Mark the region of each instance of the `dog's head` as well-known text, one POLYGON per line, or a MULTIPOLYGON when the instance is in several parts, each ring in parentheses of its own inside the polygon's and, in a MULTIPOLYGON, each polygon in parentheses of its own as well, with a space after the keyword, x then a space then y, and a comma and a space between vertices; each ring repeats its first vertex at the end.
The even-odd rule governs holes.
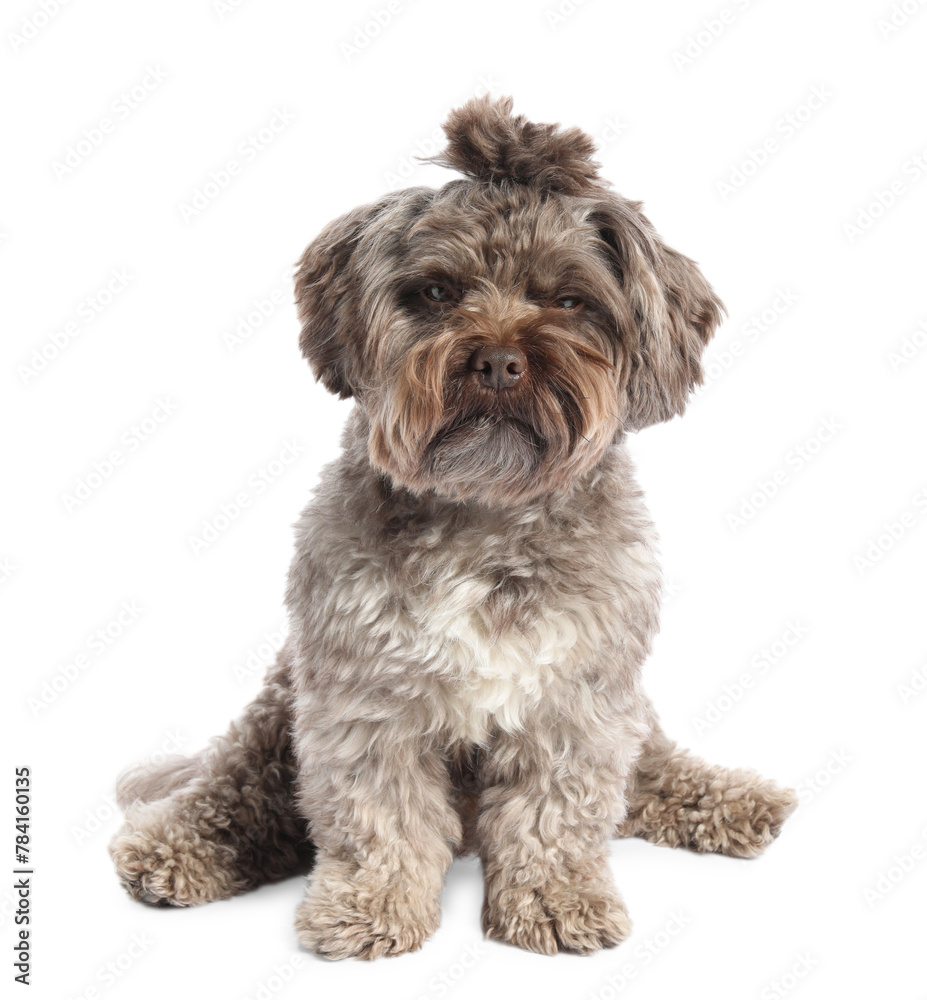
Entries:
POLYGON ((436 161, 467 175, 436 190, 413 187, 357 209, 330 224, 304 253, 296 277, 302 351, 325 386, 343 397, 354 396, 369 416, 369 455, 373 465, 410 491, 510 505, 565 486, 596 465, 614 435, 668 419, 682 411, 691 389, 701 381, 700 356, 724 309, 694 262, 665 246, 636 203, 612 193, 596 173, 593 141, 581 131, 531 123, 511 115, 511 101, 482 98, 453 112, 444 127, 450 143, 436 161))

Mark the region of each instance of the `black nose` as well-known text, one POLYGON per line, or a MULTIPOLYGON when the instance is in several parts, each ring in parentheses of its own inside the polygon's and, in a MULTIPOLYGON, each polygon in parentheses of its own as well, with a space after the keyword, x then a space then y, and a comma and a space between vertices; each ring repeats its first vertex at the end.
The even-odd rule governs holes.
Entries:
POLYGON ((472 355, 469 361, 469 368, 477 373, 483 385, 496 390, 513 387, 527 369, 527 359, 523 351, 513 346, 479 347, 472 355))

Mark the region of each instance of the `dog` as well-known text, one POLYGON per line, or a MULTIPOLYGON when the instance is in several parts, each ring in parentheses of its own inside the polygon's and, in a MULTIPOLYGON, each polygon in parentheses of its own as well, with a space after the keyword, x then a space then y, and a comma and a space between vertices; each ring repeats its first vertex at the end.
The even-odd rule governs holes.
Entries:
POLYGON ((482 921, 486 936, 540 953, 589 953, 624 941, 632 926, 607 862, 610 836, 639 836, 658 844, 752 858, 773 840, 796 804, 795 794, 748 771, 712 767, 666 737, 641 686, 641 669, 657 630, 661 588, 653 530, 626 450, 626 435, 679 414, 702 375, 700 359, 724 308, 694 262, 665 245, 636 203, 614 193, 598 173, 592 140, 579 129, 530 122, 512 113, 512 100, 481 98, 449 113, 446 148, 434 161, 464 175, 437 189, 417 187, 395 192, 336 219, 306 249, 295 272, 301 351, 326 389, 355 402, 335 461, 300 518, 286 593, 290 632, 261 692, 227 733, 199 755, 126 773, 117 786, 127 821, 110 848, 121 883, 137 899, 182 907, 222 899, 312 867, 295 925, 301 945, 331 959, 396 955, 418 949, 437 927, 443 879, 456 853, 478 853, 486 882, 482 921))

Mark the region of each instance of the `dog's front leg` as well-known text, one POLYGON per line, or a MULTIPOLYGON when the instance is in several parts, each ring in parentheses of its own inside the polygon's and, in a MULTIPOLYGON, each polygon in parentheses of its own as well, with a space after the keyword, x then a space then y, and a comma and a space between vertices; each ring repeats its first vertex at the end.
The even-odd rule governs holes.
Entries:
POLYGON ((487 936, 550 955, 559 951, 586 953, 618 944, 629 935, 631 924, 609 870, 607 845, 615 816, 624 816, 626 785, 640 745, 643 727, 629 716, 603 722, 602 707, 587 690, 560 703, 566 707, 558 714, 548 711, 531 719, 520 732, 499 734, 486 754, 482 772, 483 794, 477 830, 486 881, 483 926, 487 936))
POLYGON ((461 834, 459 817, 451 805, 450 778, 444 761, 428 735, 428 725, 412 705, 404 706, 371 693, 328 688, 300 698, 296 718, 299 802, 317 849, 317 860, 296 923, 300 944, 328 958, 373 958, 416 950, 438 926, 442 882, 461 834))

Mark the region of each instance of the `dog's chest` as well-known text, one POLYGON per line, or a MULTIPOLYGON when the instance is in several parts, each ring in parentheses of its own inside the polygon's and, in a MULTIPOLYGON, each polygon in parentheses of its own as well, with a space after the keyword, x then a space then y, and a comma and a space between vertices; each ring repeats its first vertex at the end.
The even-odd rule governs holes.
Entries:
POLYGON ((435 673, 450 683, 442 685, 442 700, 446 706, 451 729, 458 738, 476 741, 483 739, 494 725, 509 731, 518 730, 527 714, 559 675, 565 673, 582 658, 582 648, 590 645, 583 635, 590 627, 580 619, 593 616, 589 611, 550 610, 526 626, 495 632, 488 628, 481 610, 475 609, 444 620, 441 632, 428 637, 439 646, 432 662, 435 673))
POLYGON ((570 507, 493 511, 453 504, 429 506, 367 527, 360 513, 346 519, 340 509, 308 510, 287 598, 309 658, 319 673, 375 691, 387 687, 428 715, 429 725, 456 740, 483 742, 495 729, 519 730, 542 700, 572 698, 571 686, 603 671, 631 669, 641 661, 655 626, 660 581, 649 523, 623 480, 606 480, 592 501, 579 495, 570 507))
POLYGON ((454 738, 480 742, 496 727, 510 731, 517 730, 531 710, 554 683, 594 660, 608 635, 609 602, 596 602, 577 592, 572 577, 555 579, 526 560, 480 572, 472 564, 444 575, 440 580, 409 589, 404 596, 404 627, 426 674, 430 692, 445 717, 445 725, 454 738))

